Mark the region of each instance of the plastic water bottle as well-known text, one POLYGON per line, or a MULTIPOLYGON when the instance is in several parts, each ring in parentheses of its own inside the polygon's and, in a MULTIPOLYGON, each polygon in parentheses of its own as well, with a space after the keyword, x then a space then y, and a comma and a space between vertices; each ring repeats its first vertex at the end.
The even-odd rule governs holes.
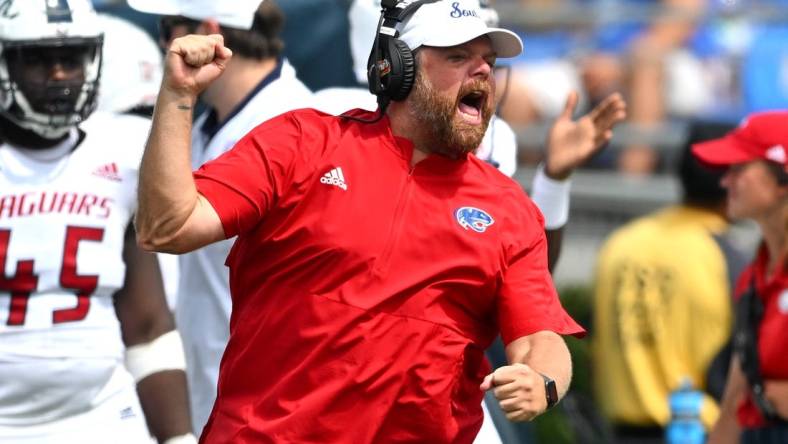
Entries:
POLYGON ((704 397, 702 392, 694 389, 690 380, 686 378, 679 387, 669 395, 669 405, 671 413, 671 419, 666 428, 665 440, 666 444, 701 444, 705 443, 706 437, 706 432, 700 418, 701 409, 703 404, 704 397))

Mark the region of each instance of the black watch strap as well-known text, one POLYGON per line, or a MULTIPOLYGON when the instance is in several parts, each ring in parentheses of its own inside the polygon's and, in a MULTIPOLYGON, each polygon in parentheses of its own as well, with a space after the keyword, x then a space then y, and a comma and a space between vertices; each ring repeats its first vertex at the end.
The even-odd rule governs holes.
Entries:
POLYGON ((543 378, 545 387, 545 393, 547 404, 547 409, 552 408, 558 401, 558 396, 557 387, 555 381, 547 376, 541 373, 538 374, 543 378))

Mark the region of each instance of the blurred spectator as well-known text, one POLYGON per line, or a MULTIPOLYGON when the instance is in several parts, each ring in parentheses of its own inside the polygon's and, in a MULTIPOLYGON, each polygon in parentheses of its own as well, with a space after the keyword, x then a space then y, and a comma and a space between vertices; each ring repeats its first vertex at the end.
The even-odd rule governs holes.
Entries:
MULTIPOLYGON (((562 112, 566 98, 572 91, 580 91, 582 87, 577 70, 573 62, 568 56, 574 41, 571 32, 554 27, 540 28, 518 32, 526 45, 524 51, 519 57, 505 62, 508 69, 504 71, 507 75, 498 77, 498 82, 506 91, 506 96, 500 105, 500 115, 514 127, 518 128, 544 120, 555 118, 562 112)), ((536 8, 558 6, 557 3, 550 6, 539 3, 536 8)), ((489 1, 492 5, 506 3, 501 0, 489 1)), ((533 161, 540 160, 540 156, 531 156, 528 160, 533 161)), ((611 90, 606 94, 600 96, 600 100, 615 91, 611 90)), ((504 17, 504 23, 512 21, 504 17)), ((529 5, 534 6, 538 2, 534 2, 529 5)))
POLYGON ((639 175, 652 173, 661 161, 654 142, 659 140, 662 126, 668 118, 694 116, 708 108, 714 96, 704 79, 703 66, 689 47, 707 0, 599 0, 593 1, 551 0, 520 0, 517 4, 544 19, 529 19, 522 35, 526 48, 523 55, 513 61, 510 101, 503 105, 502 115, 515 127, 554 117, 561 110, 561 99, 571 89, 583 89, 587 106, 593 106, 614 91, 623 91, 630 106, 630 123, 638 136, 636 140, 649 142, 629 144, 623 151, 611 151, 594 162, 599 166, 616 168, 628 174, 639 175), (551 88, 542 87, 547 82, 551 88))
MULTIPOLYGON (((609 237, 600 252, 596 272, 593 340, 593 374, 597 399, 612 424, 620 442, 662 443, 663 428, 670 418, 668 395, 687 378, 694 387, 705 388, 705 376, 712 360, 730 337, 732 323, 731 292, 733 280, 744 263, 741 256, 724 237, 728 224, 725 215, 725 194, 718 184, 721 173, 701 168, 690 154, 690 143, 723 134, 730 127, 722 125, 695 124, 683 152, 679 173, 683 190, 683 202, 640 218, 620 228, 609 237)), ((700 417, 707 427, 714 423, 718 414, 716 402, 707 395, 700 417)))
POLYGON ((736 286, 736 326, 733 358, 722 404, 722 413, 709 439, 709 444, 735 443, 752 444, 768 444, 788 442, 788 315, 788 270, 786 262, 788 237, 788 111, 774 111, 750 115, 739 127, 722 138, 695 145, 693 149, 698 158, 713 165, 729 167, 721 183, 728 189, 728 213, 731 217, 753 219, 759 227, 763 238, 755 259, 741 275, 736 286))
MULTIPOLYGON (((140 11, 161 14, 161 42, 169 45, 173 39, 189 34, 223 34, 225 45, 233 51, 233 58, 227 65, 222 76, 205 90, 200 98, 209 108, 196 119, 192 136, 192 164, 195 169, 207 161, 219 156, 234 145, 246 133, 261 122, 289 110, 307 106, 311 100, 311 93, 296 77, 295 71, 282 56, 284 44, 280 37, 284 16, 274 0, 250 0, 204 4, 187 0, 177 0, 164 4, 154 0, 130 0, 129 4, 140 11)), ((216 396, 219 364, 228 339, 231 307, 228 270, 224 263, 235 239, 229 239, 180 256, 181 278, 176 306, 176 322, 182 334, 185 346, 194 431, 199 434, 207 420, 216 396)))
POLYGON ((142 29, 128 20, 108 14, 99 14, 100 23, 104 33, 102 69, 100 79, 101 87, 98 100, 98 110, 107 112, 130 113, 146 116, 151 115, 161 81, 163 67, 161 50, 154 39, 142 29))
POLYGON ((279 3, 287 19, 282 32, 282 39, 287 43, 285 54, 296 69, 301 80, 312 90, 316 90, 331 87, 346 87, 355 86, 351 69, 351 56, 347 38, 348 26, 347 12, 352 0, 287 0, 279 3))
POLYGON ((709 0, 703 24, 692 38, 692 49, 701 59, 704 69, 704 78, 714 96, 711 108, 703 110, 704 114, 740 119, 749 113, 788 107, 788 47, 784 44, 788 38, 788 28, 785 24, 788 17, 788 3, 784 0, 709 0))
MULTIPOLYGON (((710 94, 703 82, 701 66, 696 56, 688 50, 687 45, 695 31, 707 0, 661 0, 659 10, 648 25, 629 41, 625 42, 626 47, 624 52, 626 90, 631 105, 630 120, 637 130, 655 133, 670 116, 691 116, 706 106, 710 99, 710 94)), ((617 160, 618 170, 628 174, 648 174, 654 172, 659 162, 659 154, 653 144, 649 145, 632 144, 626 147, 617 160)), ((644 0, 629 0, 629 3, 652 3, 644 0)))

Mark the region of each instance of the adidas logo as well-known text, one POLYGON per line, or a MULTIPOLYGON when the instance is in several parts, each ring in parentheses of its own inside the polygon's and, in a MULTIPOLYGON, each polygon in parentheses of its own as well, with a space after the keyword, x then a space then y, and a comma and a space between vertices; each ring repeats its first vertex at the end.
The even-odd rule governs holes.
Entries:
POLYGON ((326 173, 320 178, 320 182, 324 184, 330 185, 334 185, 346 191, 348 187, 347 186, 341 167, 336 167, 326 173))
POLYGON ((103 165, 96 169, 92 174, 96 176, 118 182, 122 181, 116 162, 114 162, 107 164, 103 165))

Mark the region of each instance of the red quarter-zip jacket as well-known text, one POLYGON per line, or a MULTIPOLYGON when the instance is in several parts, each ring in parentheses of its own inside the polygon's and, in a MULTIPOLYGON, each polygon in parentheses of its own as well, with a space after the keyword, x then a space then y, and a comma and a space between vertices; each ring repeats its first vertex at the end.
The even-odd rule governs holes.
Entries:
MULTIPOLYGON (((201 440, 206 443, 263 443, 267 442, 362 443, 400 442, 471 443, 481 424, 482 378, 491 370, 483 352, 500 331, 505 342, 543 330, 582 335, 583 331, 562 309, 549 274, 542 215, 516 183, 473 155, 454 160, 435 154, 411 167, 412 142, 392 135, 387 117, 370 125, 305 109, 281 115, 255 128, 230 151, 194 172, 198 188, 219 214, 227 237, 239 236, 227 260, 233 304, 230 339, 221 364, 218 397, 201 440)), ((355 116, 371 119, 375 114, 356 109, 355 116)))

